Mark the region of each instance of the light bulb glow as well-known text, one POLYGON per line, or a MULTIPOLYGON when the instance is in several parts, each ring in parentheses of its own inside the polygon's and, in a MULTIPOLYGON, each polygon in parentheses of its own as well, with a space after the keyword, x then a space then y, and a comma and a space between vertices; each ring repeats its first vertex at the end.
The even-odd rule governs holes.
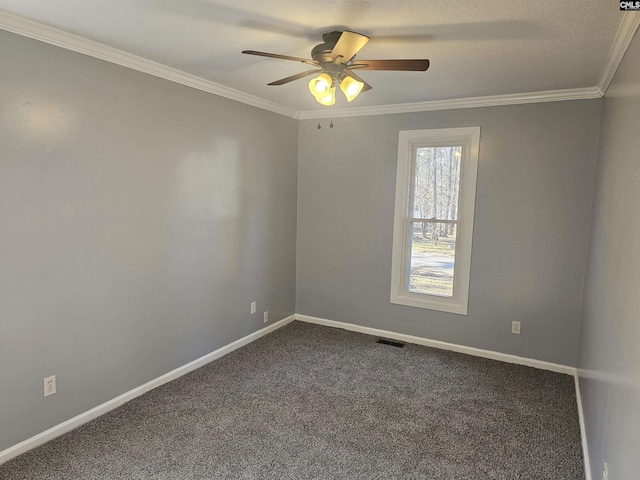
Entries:
POLYGON ((358 93, 358 85, 357 85, 353 83, 346 88, 346 91, 347 95, 351 95, 350 96, 358 93))
POLYGON ((364 83, 356 80, 352 76, 347 76, 340 82, 340 87, 346 98, 348 102, 350 102, 357 97, 364 87, 364 83))
POLYGON ((320 96, 326 96, 329 89, 331 89, 332 81, 331 77, 327 73, 323 73, 309 81, 309 89, 312 94, 316 99, 320 96))
POLYGON ((320 95, 315 97, 318 102, 319 103, 326 106, 330 106, 334 104, 335 102, 335 87, 331 87, 325 95, 320 95))

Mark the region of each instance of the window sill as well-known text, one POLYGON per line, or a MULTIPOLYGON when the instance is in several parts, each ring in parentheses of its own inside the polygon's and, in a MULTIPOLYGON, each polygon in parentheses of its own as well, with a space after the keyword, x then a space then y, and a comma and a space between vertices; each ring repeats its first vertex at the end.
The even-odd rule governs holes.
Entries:
POLYGON ((392 294, 390 299, 391 303, 396 304, 451 313, 463 315, 467 315, 467 304, 462 302, 455 298, 443 298, 419 294, 414 294, 406 292, 402 293, 392 294))

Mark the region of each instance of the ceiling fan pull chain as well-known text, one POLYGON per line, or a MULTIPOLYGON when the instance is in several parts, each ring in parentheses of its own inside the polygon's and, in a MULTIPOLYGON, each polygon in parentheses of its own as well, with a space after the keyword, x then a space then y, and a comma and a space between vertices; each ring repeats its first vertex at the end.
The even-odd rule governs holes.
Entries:
POLYGON ((322 128, 320 122, 318 122, 317 129, 321 129, 322 128))
POLYGON ((331 119, 330 128, 334 128, 334 126, 332 121, 331 119))

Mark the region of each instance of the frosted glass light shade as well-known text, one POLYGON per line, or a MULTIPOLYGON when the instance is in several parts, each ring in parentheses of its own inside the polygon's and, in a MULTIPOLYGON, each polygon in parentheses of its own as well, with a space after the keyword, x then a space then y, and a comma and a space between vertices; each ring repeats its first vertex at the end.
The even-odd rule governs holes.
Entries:
POLYGON ((344 94, 348 102, 350 102, 357 97, 364 87, 364 83, 356 80, 350 76, 346 76, 340 83, 340 88, 344 94))
POLYGON ((334 104, 335 102, 335 87, 331 87, 324 95, 317 96, 315 97, 318 102, 319 103, 326 106, 330 106, 334 104))
POLYGON ((323 73, 309 81, 309 89, 313 96, 317 98, 326 96, 328 92, 331 88, 333 83, 331 78, 327 73, 323 73))

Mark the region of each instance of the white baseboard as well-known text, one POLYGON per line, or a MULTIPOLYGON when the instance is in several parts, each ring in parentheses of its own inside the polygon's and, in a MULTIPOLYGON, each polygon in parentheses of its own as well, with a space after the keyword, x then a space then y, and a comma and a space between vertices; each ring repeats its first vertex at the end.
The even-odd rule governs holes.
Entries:
POLYGON ((528 366, 544 370, 567 374, 575 376, 576 371, 575 367, 559 364, 503 353, 471 347, 435 340, 363 326, 315 317, 306 315, 296 314, 295 318, 300 321, 353 331, 370 335, 388 338, 414 344, 445 350, 453 351, 479 357, 496 360, 504 362, 528 366))
POLYGON ((585 480, 592 480, 592 476, 590 466, 588 445, 587 441, 585 423, 579 380, 579 372, 577 368, 574 377, 575 379, 576 395, 580 429, 585 471, 585 480))
POLYGON ((538 360, 524 357, 450 343, 404 334, 347 323, 300 314, 296 314, 296 320, 316 324, 367 334, 440 349, 448 350, 494 360, 523 365, 545 370, 572 375, 574 379, 576 391, 576 397, 578 412, 586 480, 592 480, 589 458, 584 416, 580 391, 578 371, 575 367, 538 360))
POLYGON ((294 314, 246 336, 167 373, 87 411, 0 452, 0 465, 19 455, 39 446, 92 420, 155 388, 178 378, 268 334, 286 325, 296 319, 294 314))
POLYGON ((577 372, 574 367, 460 345, 404 334, 305 315, 297 314, 283 319, 184 365, 81 414, 0 452, 0 465, 19 455, 39 446, 92 420, 151 390, 180 377, 245 345, 250 343, 296 320, 378 336, 430 347, 458 352, 480 357, 573 375, 575 380, 583 453, 585 461, 586 480, 592 480, 590 469, 583 413, 577 372))

